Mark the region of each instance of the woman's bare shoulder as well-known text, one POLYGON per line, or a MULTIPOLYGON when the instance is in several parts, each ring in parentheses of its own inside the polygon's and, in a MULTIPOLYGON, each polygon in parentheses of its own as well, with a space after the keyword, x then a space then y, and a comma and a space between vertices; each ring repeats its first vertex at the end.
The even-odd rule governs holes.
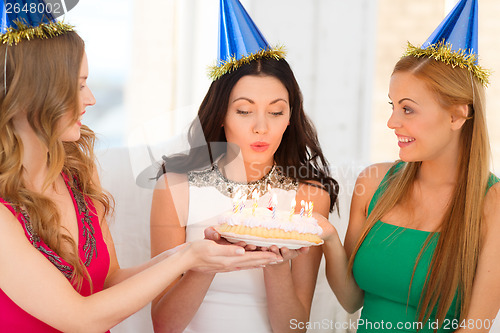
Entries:
POLYGON ((169 172, 162 174, 157 180, 155 189, 164 189, 168 187, 170 187, 181 184, 187 184, 188 180, 188 176, 187 173, 178 173, 169 172))
POLYGON ((383 163, 379 163, 373 164, 365 168, 358 176, 356 182, 356 186, 363 186, 366 192, 374 193, 376 189, 380 184, 384 177, 390 169, 390 168, 396 164, 393 162, 387 162, 383 163))

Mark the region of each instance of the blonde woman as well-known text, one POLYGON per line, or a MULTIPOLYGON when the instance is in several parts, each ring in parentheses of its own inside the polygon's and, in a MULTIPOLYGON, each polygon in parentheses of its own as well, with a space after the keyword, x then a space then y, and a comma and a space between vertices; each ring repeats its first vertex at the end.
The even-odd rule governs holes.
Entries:
POLYGON ((0 45, 0 58, 6 62, 0 69, 0 182, 0 332, 104 332, 146 305, 182 273, 189 270, 208 272, 255 267, 280 260, 274 253, 246 253, 241 247, 220 245, 208 240, 196 241, 160 254, 143 265, 127 269, 120 268, 105 217, 112 207, 112 200, 100 186, 95 167, 93 151, 94 133, 81 123, 82 116, 95 100, 87 84, 88 68, 83 41, 68 25, 49 23, 52 34, 39 38, 22 39, 12 44, 4 34, 4 43, 0 45))
POLYGON ((484 105, 484 89, 482 83, 465 68, 454 67, 432 58, 410 56, 403 57, 396 65, 390 80, 389 96, 393 110, 387 124, 395 133, 398 140, 400 160, 394 163, 377 164, 367 168, 358 178, 355 192, 352 199, 349 225, 343 249, 335 230, 331 227, 325 235, 324 251, 327 262, 327 278, 342 305, 351 313, 364 306, 358 332, 393 330, 431 332, 440 326, 440 332, 463 331, 488 332, 500 306, 500 207, 500 180, 489 171, 490 159, 484 105))
POLYGON ((421 47, 409 45, 404 57, 396 63, 389 83, 389 96, 392 113, 386 125, 396 133, 399 149, 400 161, 372 165, 359 175, 352 200, 349 224, 343 249, 332 227, 325 235, 324 253, 327 261, 327 278, 342 305, 349 311, 354 311, 363 306, 357 332, 488 332, 500 307, 500 179, 490 172, 490 150, 486 125, 484 89, 488 82, 488 72, 478 65, 477 21, 478 5, 477 0, 461 0, 421 47))

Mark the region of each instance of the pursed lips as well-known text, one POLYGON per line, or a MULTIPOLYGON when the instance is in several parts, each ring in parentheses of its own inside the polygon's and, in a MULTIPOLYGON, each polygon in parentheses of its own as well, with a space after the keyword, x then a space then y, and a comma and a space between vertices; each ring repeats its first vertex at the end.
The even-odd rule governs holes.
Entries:
POLYGON ((250 147, 255 151, 261 152, 267 150, 269 146, 269 144, 265 142, 258 141, 251 144, 250 147))

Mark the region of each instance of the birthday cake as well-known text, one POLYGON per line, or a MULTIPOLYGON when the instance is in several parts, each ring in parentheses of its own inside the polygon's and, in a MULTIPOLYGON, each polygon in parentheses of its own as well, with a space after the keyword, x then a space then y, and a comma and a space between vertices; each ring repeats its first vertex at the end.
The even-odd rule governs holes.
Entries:
POLYGON ((316 219, 311 216, 303 214, 294 214, 287 211, 273 210, 261 207, 245 208, 229 211, 219 216, 219 223, 218 230, 222 236, 231 241, 244 241, 249 244, 253 244, 259 246, 277 245, 279 247, 285 246, 291 248, 296 248, 304 246, 319 245, 323 243, 320 237, 322 229, 318 224, 316 219))

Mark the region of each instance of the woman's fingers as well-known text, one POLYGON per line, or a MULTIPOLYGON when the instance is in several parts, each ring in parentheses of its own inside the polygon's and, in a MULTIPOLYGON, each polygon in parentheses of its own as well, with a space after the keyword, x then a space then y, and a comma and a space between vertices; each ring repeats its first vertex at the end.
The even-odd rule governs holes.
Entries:
POLYGON ((247 251, 242 247, 235 245, 221 245, 209 240, 193 241, 187 249, 193 252, 191 254, 197 258, 196 263, 192 269, 206 272, 213 271, 228 271, 240 269, 247 269, 280 262, 284 259, 280 256, 273 252, 247 251))
MULTIPOLYGON (((269 265, 277 264, 291 260, 302 254, 309 253, 309 247, 304 247, 297 249, 290 249, 286 247, 279 248, 275 245, 268 247, 258 247, 244 243, 230 244, 228 243, 222 244, 223 237, 219 241, 215 241, 207 239, 190 243, 189 247, 197 259, 195 266, 191 269, 206 272, 224 272, 238 270, 260 268, 269 265)), ((206 237, 212 239, 217 238, 215 235, 216 231, 211 228, 206 228, 205 233, 206 237)))
MULTIPOLYGON (((204 230, 205 239, 210 240, 211 240, 217 243, 217 244, 226 245, 232 244, 220 235, 217 230, 213 227, 209 227, 204 230)), ((247 244, 244 242, 237 242, 239 243, 234 244, 243 247, 247 244)))
POLYGON ((286 247, 282 247, 280 250, 280 253, 285 261, 287 260, 291 260, 298 256, 302 254, 305 254, 309 252, 309 247, 304 247, 297 249, 292 250, 286 247))
POLYGON ((269 251, 276 254, 277 255, 283 255, 280 252, 280 248, 279 248, 275 245, 271 245, 273 246, 269 247, 269 251))
POLYGON ((247 244, 244 246, 246 251, 253 251, 257 250, 257 246, 251 244, 247 244))
POLYGON ((318 222, 318 224, 323 230, 322 234, 320 236, 323 240, 327 241, 336 231, 334 226, 330 223, 330 221, 320 214, 314 213, 314 218, 316 218, 318 222))
POLYGON ((209 227, 205 229, 204 232, 205 239, 216 241, 220 240, 221 238, 220 234, 216 231, 214 227, 209 227))
POLYGON ((303 248, 299 248, 298 251, 301 254, 307 254, 309 251, 310 247, 301 247, 303 248))

